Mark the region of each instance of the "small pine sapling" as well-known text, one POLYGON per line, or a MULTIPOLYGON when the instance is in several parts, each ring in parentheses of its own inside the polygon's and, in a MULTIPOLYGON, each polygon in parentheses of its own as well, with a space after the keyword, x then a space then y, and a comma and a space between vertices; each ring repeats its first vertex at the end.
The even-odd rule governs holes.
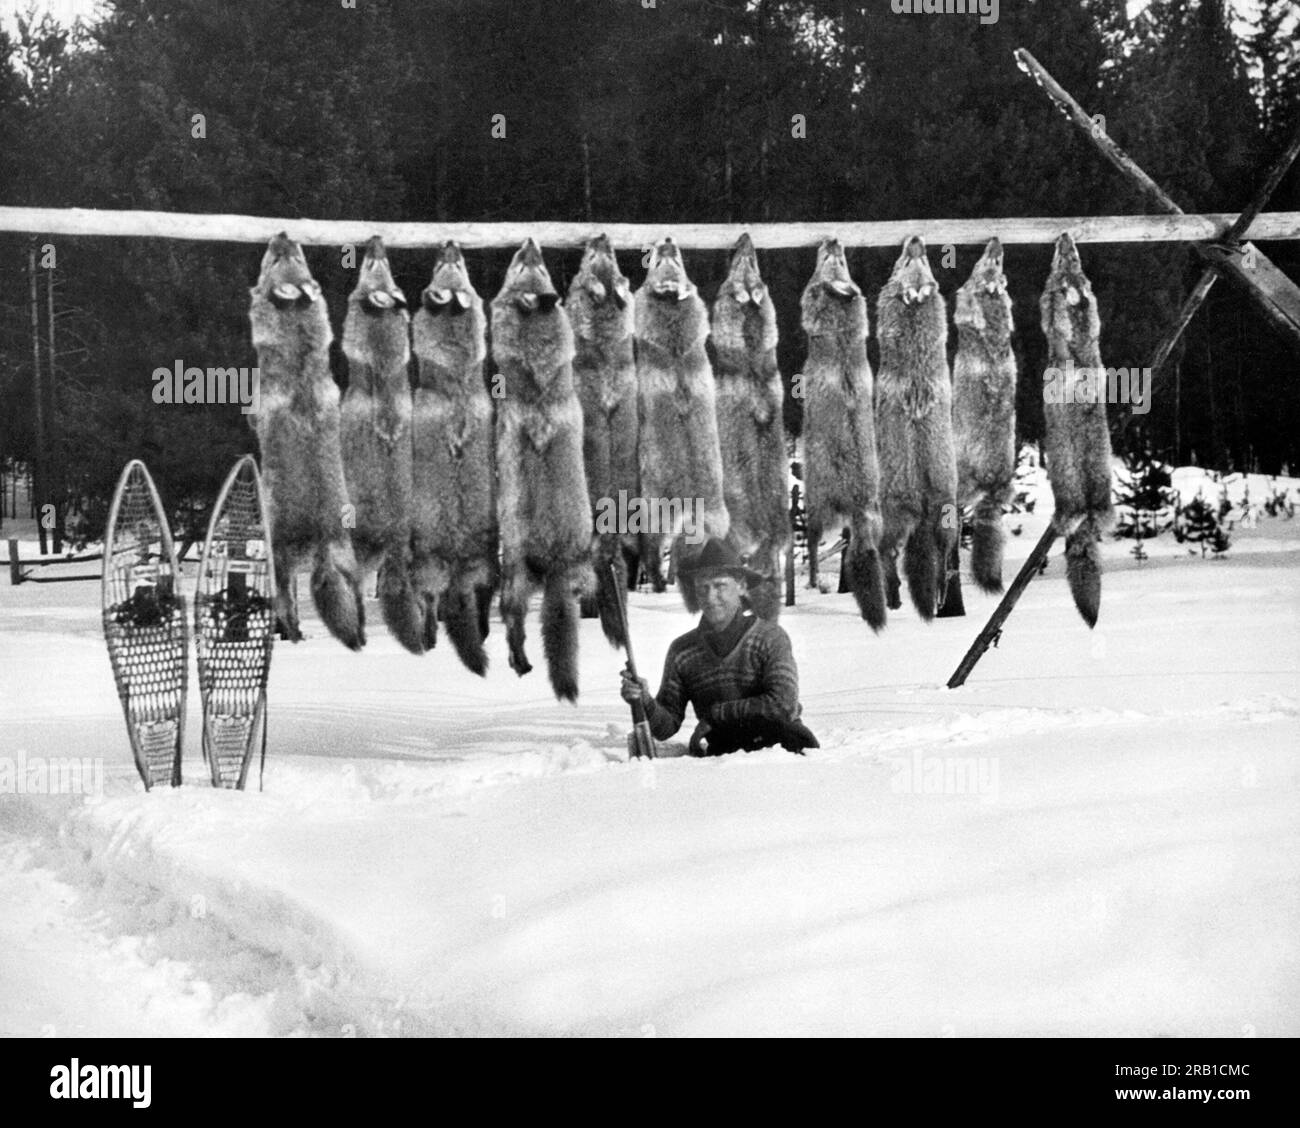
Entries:
POLYGON ((1115 537, 1133 537, 1137 542, 1131 553, 1136 559, 1142 562, 1150 557, 1143 545, 1143 540, 1155 537, 1168 523, 1167 519, 1162 525, 1161 515, 1167 513, 1175 499, 1171 486, 1172 480, 1168 469, 1154 458, 1149 448, 1129 456, 1125 460, 1129 483, 1119 486, 1117 501, 1120 508, 1115 537))

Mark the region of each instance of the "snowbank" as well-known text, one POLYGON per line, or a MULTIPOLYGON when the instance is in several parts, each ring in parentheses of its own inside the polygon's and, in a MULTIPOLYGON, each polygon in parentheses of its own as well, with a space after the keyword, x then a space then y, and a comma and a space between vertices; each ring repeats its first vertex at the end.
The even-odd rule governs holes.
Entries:
MULTIPOLYGON (((583 623, 580 707, 557 705, 539 672, 521 681, 506 668, 503 632, 494 625, 489 679, 472 678, 445 649, 415 660, 377 629, 364 655, 347 654, 308 616, 308 642, 276 648, 271 681, 271 738, 264 793, 213 792, 199 758, 194 694, 184 788, 145 795, 134 772, 99 631, 96 584, 0 586, 0 754, 16 763, 86 757, 103 768, 100 794, 0 794, 0 1033, 121 1034, 959 1034, 1295 1035, 1300 1032, 1300 791, 1297 787, 1300 522, 1277 518, 1238 531, 1227 559, 1201 560, 1163 536, 1146 564, 1125 556, 1131 542, 1108 542, 1101 624, 1090 633, 1072 609, 1058 557, 1027 592, 1001 640, 959 692, 941 688, 995 602, 967 589, 968 618, 924 624, 904 609, 874 638, 846 597, 806 592, 784 617, 800 666, 805 715, 825 746, 805 759, 776 750, 718 760, 625 764, 626 711, 616 695, 618 660, 591 621, 583 623)), ((638 653, 652 678, 670 639, 691 624, 674 595, 632 597, 638 653)), ((1012 558, 1027 554, 1051 509, 1013 517, 1012 558)))

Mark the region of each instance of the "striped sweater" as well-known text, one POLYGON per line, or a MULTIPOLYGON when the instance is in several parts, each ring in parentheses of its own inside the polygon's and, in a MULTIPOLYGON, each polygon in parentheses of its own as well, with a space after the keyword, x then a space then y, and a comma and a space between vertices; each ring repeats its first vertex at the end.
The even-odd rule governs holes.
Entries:
POLYGON ((717 634, 710 639, 702 625, 675 640, 668 651, 659 694, 645 702, 647 717, 655 739, 668 740, 682 726, 688 701, 699 719, 714 726, 754 719, 795 720, 799 718, 797 671, 788 634, 779 626, 748 614, 722 635, 730 644, 732 633, 739 637, 724 654, 717 653, 717 634))

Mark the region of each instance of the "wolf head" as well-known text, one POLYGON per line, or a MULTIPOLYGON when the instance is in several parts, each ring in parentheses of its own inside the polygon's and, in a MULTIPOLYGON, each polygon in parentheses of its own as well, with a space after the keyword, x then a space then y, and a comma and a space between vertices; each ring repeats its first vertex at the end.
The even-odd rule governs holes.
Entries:
POLYGON ((698 293, 687 275, 680 250, 669 236, 655 247, 643 289, 651 296, 664 302, 687 301, 698 293))
POLYGON ((300 246, 282 232, 271 239, 262 261, 258 282, 251 292, 254 299, 268 300, 276 309, 305 308, 320 300, 322 291, 311 274, 300 246))
POLYGON ((320 287, 312 277, 301 248, 282 232, 271 240, 264 255, 257 284, 251 288, 250 319, 254 348, 271 351, 261 358, 264 383, 276 380, 279 374, 305 371, 302 358, 308 353, 321 357, 333 339, 328 310, 320 287))
POLYGON ((350 297, 343 329, 343 351, 348 360, 350 385, 373 394, 409 395, 406 367, 410 354, 408 326, 410 320, 404 295, 394 282, 382 240, 377 236, 369 240, 357 283, 350 297))
POLYGON ((1012 305, 1007 289, 1007 280, 1003 270, 1003 252, 999 239, 992 238, 967 281, 957 292, 954 321, 959 328, 969 328, 991 345, 1006 346, 1013 330, 1012 305))
POLYGON ((350 303, 368 314, 381 315, 395 311, 404 313, 407 304, 405 295, 394 281, 382 239, 375 235, 368 242, 356 287, 350 297, 350 303))
POLYGON ((1069 233, 1063 233, 1056 242, 1052 267, 1040 301, 1042 329, 1054 351, 1068 347, 1085 365, 1092 362, 1085 354, 1090 345, 1094 347, 1101 331, 1096 300, 1089 282, 1083 271, 1078 251, 1069 233))
POLYGON ((897 287, 896 298, 906 305, 920 305, 938 295, 938 287, 929 265, 923 240, 918 236, 913 236, 905 242, 900 257, 896 263, 888 285, 897 287))
POLYGON ((760 308, 768 298, 767 289, 761 277, 756 250, 750 236, 746 233, 740 237, 731 254, 729 273, 723 291, 738 304, 742 306, 751 304, 760 308))
POLYGON ((502 288, 492 303, 493 354, 507 380, 507 394, 534 394, 539 391, 563 394, 573 385, 570 366, 574 356, 574 337, 569 319, 545 266, 539 246, 530 237, 514 256, 502 288))
POLYGON ((816 268, 802 295, 802 321, 805 332, 811 336, 849 332, 860 338, 865 338, 868 332, 866 302, 861 290, 851 278, 844 250, 837 239, 830 238, 823 241, 819 249, 816 268))
POLYGON ((620 270, 613 247, 607 236, 602 234, 591 239, 586 244, 580 269, 571 285, 569 295, 571 300, 582 293, 592 305, 609 304, 621 310, 632 302, 629 282, 620 270))
POLYGON ((635 324, 637 337, 662 348, 672 355, 682 355, 695 348, 702 346, 709 333, 707 309, 687 274, 680 251, 671 238, 667 238, 654 249, 645 282, 635 295, 635 324))
POLYGON ((433 316, 445 314, 455 316, 470 309, 479 298, 470 281, 464 258, 459 246, 453 241, 448 241, 438 250, 430 283, 421 294, 421 306, 433 316))
POLYGON ((545 265, 540 247, 533 239, 529 237, 515 255, 508 269, 503 287, 496 299, 496 303, 510 301, 523 316, 553 311, 559 303, 560 297, 545 265))
POLYGON ((620 270, 612 244, 606 236, 600 235, 588 241, 579 271, 572 281, 565 304, 577 338, 588 341, 600 340, 605 343, 629 338, 633 332, 632 297, 629 282, 620 270))
POLYGON ((895 341, 911 342, 906 347, 919 350, 947 339, 946 307, 929 265, 923 240, 916 235, 904 241, 902 252, 878 299, 878 330, 882 344, 895 341))
POLYGON ((778 340, 775 309, 760 273, 756 250, 748 234, 743 234, 733 249, 728 276, 720 288, 713 309, 713 334, 715 345, 720 349, 737 349, 750 353, 775 349, 778 340))
POLYGON ((486 355, 486 320, 481 299, 471 283, 463 254, 456 243, 449 241, 438 249, 430 283, 421 294, 420 308, 413 319, 413 349, 418 361, 418 384, 422 388, 451 392, 482 391, 481 365, 486 355))

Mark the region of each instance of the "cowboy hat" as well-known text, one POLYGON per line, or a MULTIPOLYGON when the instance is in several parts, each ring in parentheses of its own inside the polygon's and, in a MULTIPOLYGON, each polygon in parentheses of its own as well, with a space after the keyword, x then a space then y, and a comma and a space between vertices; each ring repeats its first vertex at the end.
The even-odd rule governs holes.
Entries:
POLYGON ((717 539, 709 539, 698 553, 684 560, 678 569, 679 575, 693 580, 711 573, 723 573, 750 584, 761 583, 767 578, 745 565, 734 549, 725 542, 717 539))

